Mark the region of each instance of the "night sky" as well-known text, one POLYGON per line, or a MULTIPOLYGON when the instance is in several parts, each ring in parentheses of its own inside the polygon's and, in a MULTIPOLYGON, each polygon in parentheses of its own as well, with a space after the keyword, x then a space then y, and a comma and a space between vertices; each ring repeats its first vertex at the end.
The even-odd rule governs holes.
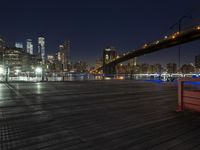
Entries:
MULTIPOLYGON (((188 19, 183 20, 182 27, 183 28, 200 23, 200 0, 114 0, 5 0, 1 0, 1 7, 0 12, 1 16, 0 29, 0 35, 11 47, 16 41, 25 43, 26 39, 29 38, 33 39, 34 43, 34 50, 36 53, 37 49, 36 43, 38 36, 43 35, 46 39, 46 49, 47 53, 52 53, 57 51, 59 45, 66 39, 71 40, 71 57, 73 61, 78 60, 82 60, 91 64, 95 62, 95 60, 101 57, 103 48, 110 46, 114 46, 120 54, 121 53, 139 48, 144 44, 161 38, 166 34, 168 34, 178 30, 177 26, 170 30, 169 28, 178 21, 181 16, 188 15, 192 15, 193 19, 188 19)), ((155 63, 159 63, 164 64, 170 62, 178 62, 178 47, 167 49, 138 58, 140 62, 155 63)), ((182 45, 182 63, 187 63, 194 62, 194 56, 200 53, 200 40, 182 45)))

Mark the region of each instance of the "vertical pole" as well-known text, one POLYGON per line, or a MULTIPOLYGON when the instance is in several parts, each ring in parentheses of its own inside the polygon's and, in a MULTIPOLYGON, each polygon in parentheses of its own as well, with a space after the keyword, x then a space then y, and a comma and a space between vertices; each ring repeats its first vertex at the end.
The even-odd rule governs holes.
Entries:
MULTIPOLYGON (((178 25, 179 31, 179 35, 181 31, 181 25, 183 20, 186 18, 192 19, 192 16, 182 16, 179 20, 178 25)), ((181 53, 180 55, 181 51, 181 47, 179 44, 179 70, 180 72, 181 62, 181 55, 180 57, 181 53)))
POLYGON ((6 82, 8 82, 8 67, 6 67, 6 82))
MULTIPOLYGON (((179 44, 178 50, 179 48, 178 54, 179 52, 178 56, 179 58, 178 57, 179 60, 179 64, 178 62, 179 68, 179 73, 181 70, 181 59, 180 61, 181 57, 180 55, 181 51, 181 46, 179 44)), ((179 21, 178 29, 179 31, 179 35, 181 31, 181 24, 183 19, 182 17, 179 21)))
POLYGON ((177 110, 178 112, 183 111, 184 108, 183 103, 183 96, 184 84, 184 80, 183 82, 180 78, 178 81, 178 106, 177 110))

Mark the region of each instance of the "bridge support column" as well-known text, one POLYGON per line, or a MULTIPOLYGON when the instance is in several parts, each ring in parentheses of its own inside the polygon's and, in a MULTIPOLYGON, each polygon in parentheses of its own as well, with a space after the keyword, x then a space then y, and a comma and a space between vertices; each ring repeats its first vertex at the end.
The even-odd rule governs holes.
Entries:
POLYGON ((108 64, 110 65, 105 65, 103 68, 103 72, 104 76, 109 77, 114 77, 114 76, 116 73, 116 65, 114 64, 108 64))

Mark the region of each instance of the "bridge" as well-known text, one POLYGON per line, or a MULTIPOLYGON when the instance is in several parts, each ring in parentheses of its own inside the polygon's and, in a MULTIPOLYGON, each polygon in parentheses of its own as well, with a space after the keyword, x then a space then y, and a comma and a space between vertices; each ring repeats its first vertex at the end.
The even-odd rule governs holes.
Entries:
POLYGON ((120 57, 118 57, 114 59, 100 67, 95 69, 93 72, 99 72, 100 70, 104 70, 103 74, 115 74, 116 71, 115 66, 118 64, 133 58, 136 57, 141 56, 146 54, 155 52, 163 49, 172 47, 178 45, 182 44, 196 40, 200 38, 200 25, 196 26, 182 31, 180 32, 176 32, 167 36, 163 37, 165 38, 160 39, 148 44, 143 45, 142 47, 134 51, 126 53, 126 54, 120 57))

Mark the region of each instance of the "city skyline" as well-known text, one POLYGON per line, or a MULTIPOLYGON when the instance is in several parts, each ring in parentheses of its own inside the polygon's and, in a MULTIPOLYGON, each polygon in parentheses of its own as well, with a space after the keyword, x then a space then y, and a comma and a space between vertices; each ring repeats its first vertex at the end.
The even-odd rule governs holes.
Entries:
MULTIPOLYGON (((140 1, 128 1, 122 2, 116 1, 112 1, 105 3, 104 1, 95 3, 91 1, 79 2, 74 2, 70 1, 66 2, 41 2, 41 5, 37 5, 37 1, 30 1, 28 2, 21 0, 10 5, 9 1, 7 2, 3 2, 4 7, 0 12, 4 14, 2 19, 6 21, 0 25, 3 30, 0 34, 11 46, 17 41, 24 41, 29 38, 34 39, 33 45, 35 45, 34 49, 37 49, 36 40, 39 35, 44 35, 46 42, 46 54, 56 52, 63 40, 68 39, 71 41, 72 45, 71 55, 73 60, 86 60, 90 63, 93 63, 102 56, 104 48, 108 46, 114 46, 119 53, 127 52, 142 46, 144 44, 163 37, 166 34, 168 34, 178 30, 178 27, 174 27, 172 31, 168 28, 178 21, 180 17, 186 14, 191 14, 194 18, 193 20, 187 19, 183 21, 182 28, 198 23, 198 17, 199 11, 194 7, 200 3, 197 1, 181 1, 181 7, 178 7, 180 2, 179 0, 174 1, 162 2, 156 0, 152 2, 140 1), (8 8, 12 10, 7 13, 5 13, 8 8), (9 24, 9 19, 12 20, 13 24, 9 24), (71 7, 65 8, 66 5, 71 7), (143 13, 139 13, 142 9, 143 13), (27 11, 31 13, 24 13, 27 11)), ((139 61, 144 62, 165 64, 169 62, 177 62, 178 51, 178 47, 170 48, 170 49, 140 57, 139 61)), ((194 62, 194 56, 200 54, 200 47, 199 40, 185 45, 182 48, 182 64, 187 63, 194 62)))

